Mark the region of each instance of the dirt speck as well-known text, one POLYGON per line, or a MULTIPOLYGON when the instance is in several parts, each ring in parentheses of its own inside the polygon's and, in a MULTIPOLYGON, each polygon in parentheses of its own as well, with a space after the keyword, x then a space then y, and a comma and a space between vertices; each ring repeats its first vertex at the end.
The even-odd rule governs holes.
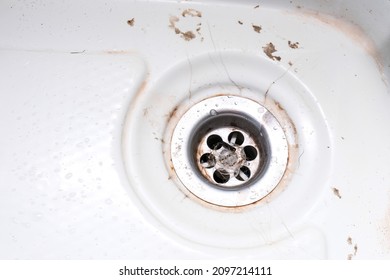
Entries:
MULTIPOLYGON (((358 245, 355 243, 353 247, 353 252, 347 255, 347 259, 350 260, 352 260, 353 257, 357 255, 358 249, 358 245)), ((347 238, 347 242, 349 246, 352 246, 353 242, 352 238, 350 236, 347 238)))
POLYGON ((243 22, 239 20, 238 21, 238 22, 241 26, 243 23, 243 22))
POLYGON ((342 197, 340 193, 339 189, 338 189, 334 187, 331 189, 333 190, 333 194, 339 198, 340 200, 342 197))
POLYGON ((290 41, 288 41, 288 46, 293 49, 295 49, 299 48, 299 42, 296 42, 294 43, 290 41))
POLYGON ((261 26, 252 24, 253 30, 258 33, 260 33, 262 29, 262 27, 261 26))
POLYGON ((202 13, 200 11, 193 9, 187 9, 183 11, 182 14, 183 17, 189 16, 196 17, 202 17, 202 13))
POLYGON ((187 41, 189 41, 195 38, 197 36, 191 31, 186 31, 188 32, 181 33, 182 37, 187 41))
POLYGON ((257 5, 253 8, 256 9, 257 9, 261 6, 259 5, 257 5))
MULTIPOLYGON (((196 38, 195 32, 199 34, 201 37, 201 22, 198 22, 196 26, 193 30, 182 31, 178 26, 179 21, 180 23, 180 18, 177 16, 171 16, 169 19, 169 27, 173 29, 175 33, 176 34, 181 36, 185 41, 189 41, 195 38, 196 38)), ((182 12, 181 16, 182 16, 181 20, 185 20, 186 17, 202 17, 202 16, 201 12, 193 9, 187 9, 182 12)), ((203 36, 201 39, 202 40, 203 36)))
POLYGON ((170 23, 169 27, 174 28, 175 28, 176 23, 179 22, 179 18, 175 16, 171 16, 169 19, 169 23, 170 23))
POLYGON ((263 48, 264 53, 271 59, 274 60, 281 61, 281 57, 279 56, 274 56, 273 53, 277 51, 275 47, 271 41, 270 43, 269 43, 265 46, 263 48))
POLYGON ((135 19, 133 18, 129 20, 128 19, 127 24, 130 26, 134 26, 135 22, 135 19))
POLYGON ((288 63, 289 66, 293 66, 293 64, 290 60, 288 63))

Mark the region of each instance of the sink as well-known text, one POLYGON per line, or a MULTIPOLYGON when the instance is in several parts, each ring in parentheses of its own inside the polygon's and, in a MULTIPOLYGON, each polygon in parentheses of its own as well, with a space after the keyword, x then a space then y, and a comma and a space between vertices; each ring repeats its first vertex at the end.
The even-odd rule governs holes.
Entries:
POLYGON ((0 248, 0 259, 235 259, 390 259, 390 131, 387 126, 390 119, 390 46, 389 19, 390 1, 378 0, 366 2, 326 0, 306 1, 242 1, 224 0, 202 1, 86 1, 76 4, 53 1, 18 3, 2 0, 0 7, 0 60, 0 122, 3 132, 0 142, 0 248))

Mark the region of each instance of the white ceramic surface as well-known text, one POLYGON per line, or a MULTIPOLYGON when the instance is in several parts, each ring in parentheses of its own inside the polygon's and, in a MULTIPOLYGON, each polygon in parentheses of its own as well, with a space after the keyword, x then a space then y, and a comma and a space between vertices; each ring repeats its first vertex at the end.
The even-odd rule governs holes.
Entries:
POLYGON ((367 259, 390 258, 390 92, 388 84, 390 71, 390 0, 365 1, 232 1, 0 1, 0 238, 0 259, 167 259, 246 258, 367 259), (291 181, 279 195, 249 211, 233 213, 209 208, 185 197, 172 180, 159 180, 169 174, 163 154, 167 117, 175 106, 186 100, 188 104, 204 96, 215 94, 217 89, 237 95, 242 94, 264 101, 264 93, 284 107, 297 128, 299 165, 295 166, 291 181), (271 41, 277 51, 267 54, 265 48, 271 41), (252 90, 260 93, 256 98, 252 90))

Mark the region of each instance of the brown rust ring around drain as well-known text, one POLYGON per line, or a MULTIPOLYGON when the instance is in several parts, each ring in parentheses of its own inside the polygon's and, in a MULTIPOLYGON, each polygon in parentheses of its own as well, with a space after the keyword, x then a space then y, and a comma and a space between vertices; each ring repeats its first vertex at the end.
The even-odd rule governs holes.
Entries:
POLYGON ((290 128, 294 125, 285 126, 285 123, 280 124, 270 111, 258 103, 250 99, 231 95, 227 96, 220 96, 208 98, 192 106, 185 113, 181 106, 175 108, 176 122, 175 126, 171 124, 172 131, 171 138, 171 145, 168 147, 170 152, 166 155, 171 172, 169 177, 176 177, 176 181, 187 196, 196 198, 195 200, 205 203, 209 206, 215 206, 218 208, 238 208, 255 204, 262 200, 270 194, 275 192, 275 188, 285 182, 291 169, 290 158, 290 154, 291 142, 287 139, 293 139, 293 145, 295 145, 295 136, 285 136, 286 132, 284 128, 288 127, 287 133, 291 134, 290 128), (242 188, 227 191, 217 187, 213 184, 205 182, 205 178, 211 179, 210 174, 200 171, 193 165, 189 159, 189 151, 195 152, 188 148, 192 130, 212 109, 220 112, 227 111, 239 113, 243 113, 239 108, 245 108, 245 116, 250 117, 258 121, 261 126, 265 127, 270 141, 270 158, 267 170, 260 178, 242 188), (192 125, 187 122, 191 120, 192 125))

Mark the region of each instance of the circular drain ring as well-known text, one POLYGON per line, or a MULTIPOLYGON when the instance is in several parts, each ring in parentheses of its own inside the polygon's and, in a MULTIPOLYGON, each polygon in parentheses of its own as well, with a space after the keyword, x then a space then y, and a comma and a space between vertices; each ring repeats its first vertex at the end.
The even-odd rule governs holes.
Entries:
MULTIPOLYGON (((271 192, 279 182, 285 171, 288 159, 288 144, 282 128, 274 116, 264 107, 250 99, 234 96, 218 96, 206 99, 192 106, 180 119, 173 133, 171 144, 171 158, 176 174, 186 189, 202 200, 215 205, 227 207, 243 206, 257 202, 271 192), (267 161, 261 173, 248 182, 237 180, 232 184, 227 180, 218 183, 210 178, 207 168, 200 170, 194 161, 199 161, 201 156, 198 152, 199 146, 205 146, 204 141, 192 140, 203 138, 200 131, 212 133, 213 124, 217 126, 213 129, 221 128, 225 125, 217 120, 219 119, 230 124, 231 132, 244 127, 250 127, 247 123, 251 123, 252 130, 250 134, 257 140, 260 136, 265 140, 261 140, 267 144, 261 156, 267 161), (240 119, 236 121, 229 121, 229 118, 233 120, 236 114, 240 119)), ((226 147, 220 147, 220 149, 239 149, 238 145, 234 147, 226 143, 224 138, 226 147)), ((245 162, 237 167, 243 166, 250 167, 251 162, 245 162)))
POLYGON ((241 256, 250 254, 267 256, 266 252, 270 244, 274 244, 296 232, 297 228, 304 226, 303 222, 328 186, 327 181, 330 175, 331 158, 329 132, 320 104, 306 86, 283 66, 276 64, 268 59, 240 52, 223 51, 216 53, 208 53, 186 59, 166 71, 161 78, 146 86, 132 100, 123 129, 122 143, 123 155, 129 186, 128 190, 132 201, 148 222, 161 232, 188 247, 214 253, 220 252, 222 257, 235 248, 235 252, 241 256), (183 114, 195 104, 207 98, 227 94, 247 98, 265 106, 277 118, 285 133, 289 146, 289 158, 286 172, 277 187, 268 195, 257 203, 240 207, 222 207, 213 206, 209 203, 197 203, 195 198, 178 180, 172 164, 169 160, 172 132, 183 114), (225 72, 219 69, 228 69, 229 75, 225 72))

